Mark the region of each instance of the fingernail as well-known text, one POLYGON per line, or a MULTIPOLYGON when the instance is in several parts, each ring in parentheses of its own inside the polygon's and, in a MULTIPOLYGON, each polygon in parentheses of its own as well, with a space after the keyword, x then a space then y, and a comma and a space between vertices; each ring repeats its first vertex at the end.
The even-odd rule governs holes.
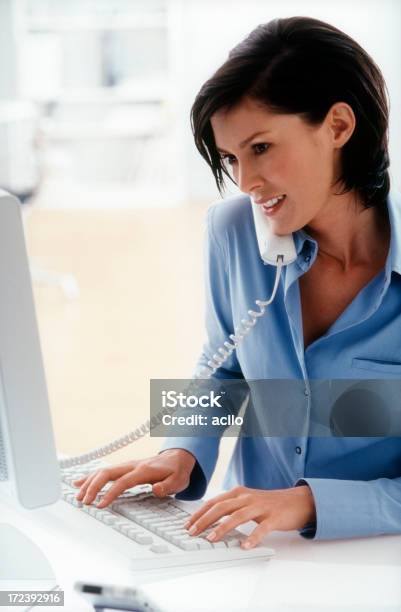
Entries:
POLYGON ((195 533, 196 533, 197 529, 197 528, 194 524, 189 530, 189 534, 192 535, 195 533))
POLYGON ((188 521, 184 523, 184 529, 187 529, 189 527, 190 523, 189 519, 188 521))
POLYGON ((83 504, 87 505, 91 502, 89 502, 89 497, 85 496, 82 501, 83 503, 83 504))
POLYGON ((242 545, 243 548, 246 549, 250 549, 252 546, 252 542, 248 541, 245 541, 242 545))
POLYGON ((206 539, 209 541, 214 541, 216 538, 217 537, 215 532, 211 532, 207 537, 206 539))

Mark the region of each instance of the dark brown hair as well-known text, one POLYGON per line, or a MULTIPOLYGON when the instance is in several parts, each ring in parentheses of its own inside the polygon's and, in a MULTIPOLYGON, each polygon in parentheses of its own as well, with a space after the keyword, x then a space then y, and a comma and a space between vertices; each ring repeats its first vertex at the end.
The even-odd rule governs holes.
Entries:
POLYGON ((386 85, 378 67, 365 50, 350 37, 332 25, 308 17, 292 17, 273 20, 256 28, 230 52, 227 60, 199 90, 191 110, 191 125, 197 148, 212 170, 219 191, 222 196, 225 186, 224 176, 231 178, 223 164, 216 147, 210 119, 215 112, 221 109, 231 109, 247 97, 264 105, 272 112, 299 115, 311 125, 321 124, 333 104, 340 101, 350 104, 356 118, 356 126, 351 137, 342 149, 342 170, 338 180, 344 187, 342 194, 355 189, 365 206, 383 206, 390 188, 388 145, 388 106, 386 85))

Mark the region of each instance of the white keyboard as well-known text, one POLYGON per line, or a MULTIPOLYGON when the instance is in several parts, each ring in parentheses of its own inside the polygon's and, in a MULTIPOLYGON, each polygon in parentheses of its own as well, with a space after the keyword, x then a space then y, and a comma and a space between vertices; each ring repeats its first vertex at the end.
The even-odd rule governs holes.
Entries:
POLYGON ((183 526, 190 516, 185 504, 173 497, 159 498, 153 496, 151 485, 140 485, 123 493, 116 501, 106 508, 98 509, 95 505, 111 485, 105 488, 91 506, 84 505, 76 499, 78 489, 72 486, 72 482, 86 474, 105 466, 104 462, 94 461, 85 465, 62 470, 62 497, 68 503, 112 529, 118 532, 132 543, 132 569, 137 571, 158 569, 192 565, 215 564, 219 567, 262 559, 267 560, 275 554, 273 549, 261 545, 247 551, 240 547, 240 542, 245 536, 237 530, 233 530, 221 541, 212 543, 205 539, 212 529, 211 527, 196 537, 190 536, 183 526))

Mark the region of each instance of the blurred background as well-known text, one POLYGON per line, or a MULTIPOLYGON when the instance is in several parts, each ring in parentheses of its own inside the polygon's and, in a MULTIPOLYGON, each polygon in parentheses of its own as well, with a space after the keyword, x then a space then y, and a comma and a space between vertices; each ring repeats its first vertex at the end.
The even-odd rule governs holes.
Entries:
MULTIPOLYGON (((251 0, 123 0, 0 0, 0 186, 21 197, 46 372, 58 450, 71 455, 104 443, 145 421, 149 414, 149 378, 189 378, 203 342, 203 285, 202 252, 203 221, 208 205, 220 199, 212 175, 193 144, 189 118, 190 106, 201 85, 226 58, 229 50, 259 24, 279 16, 304 15, 326 20, 354 37, 376 60, 386 79, 391 101, 390 148, 393 187, 401 187, 401 87, 398 80, 401 73, 401 5, 398 0, 277 1, 251 0)), ((112 462, 150 455, 159 449, 161 439, 147 438, 113 456, 112 462)), ((225 439, 214 482, 218 483, 234 440, 225 439)))

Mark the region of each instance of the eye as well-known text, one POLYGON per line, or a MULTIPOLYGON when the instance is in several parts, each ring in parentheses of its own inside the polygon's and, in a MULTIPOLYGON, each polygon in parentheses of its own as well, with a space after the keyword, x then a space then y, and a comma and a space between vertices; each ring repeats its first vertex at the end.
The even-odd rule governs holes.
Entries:
MULTIPOLYGON (((221 153, 220 156, 221 163, 225 166, 232 167, 237 161, 235 156, 229 154, 221 153)), ((264 153, 269 149, 271 145, 267 143, 255 143, 251 146, 256 155, 260 155, 264 153)))
POLYGON ((226 165, 226 164, 231 165, 236 161, 235 156, 234 156, 227 154, 221 154, 220 157, 221 162, 226 165))
POLYGON ((270 144, 266 143, 254 143, 252 146, 252 147, 257 154, 259 155, 267 151, 270 146, 270 144))

